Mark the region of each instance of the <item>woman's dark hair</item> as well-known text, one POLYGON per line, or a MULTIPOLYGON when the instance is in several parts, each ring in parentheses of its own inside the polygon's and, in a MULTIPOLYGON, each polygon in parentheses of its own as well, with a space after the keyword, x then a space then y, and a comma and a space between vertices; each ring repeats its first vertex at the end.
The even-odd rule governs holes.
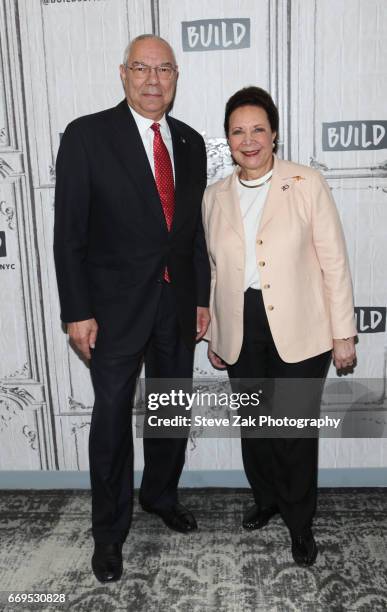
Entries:
POLYGON ((271 131, 276 133, 273 150, 274 154, 277 150, 278 146, 278 139, 279 117, 278 110, 270 94, 263 89, 255 86, 250 86, 241 89, 232 95, 226 103, 224 125, 226 136, 228 138, 229 126, 229 119, 232 112, 238 108, 244 106, 254 106, 259 107, 265 110, 271 127, 271 131))

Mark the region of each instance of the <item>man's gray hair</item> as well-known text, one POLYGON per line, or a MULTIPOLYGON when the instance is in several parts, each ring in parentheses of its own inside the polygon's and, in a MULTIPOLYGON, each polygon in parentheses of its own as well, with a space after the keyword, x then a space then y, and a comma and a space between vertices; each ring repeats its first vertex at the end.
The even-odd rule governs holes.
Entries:
POLYGON ((153 34, 141 34, 133 39, 129 43, 125 49, 123 58, 123 62, 124 66, 127 66, 128 59, 130 55, 132 47, 135 43, 142 40, 153 39, 157 40, 163 43, 168 46, 171 51, 173 58, 175 66, 176 66, 176 59, 174 51, 169 42, 163 38, 157 35, 153 34))

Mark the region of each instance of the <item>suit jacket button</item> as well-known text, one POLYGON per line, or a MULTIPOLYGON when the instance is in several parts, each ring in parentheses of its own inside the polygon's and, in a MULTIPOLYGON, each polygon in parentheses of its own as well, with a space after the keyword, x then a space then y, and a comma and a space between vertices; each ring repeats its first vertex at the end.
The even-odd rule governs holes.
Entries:
POLYGON ((268 310, 272 311, 274 308, 274 306, 273 305, 269 305, 268 308, 268 310))
POLYGON ((258 239, 257 242, 258 245, 262 245, 263 243, 264 242, 260 239, 258 239))
POLYGON ((258 265, 262 267, 265 266, 265 261, 259 261, 258 263, 260 264, 258 265))
POLYGON ((264 284, 263 288, 266 289, 270 288, 270 284, 264 284))

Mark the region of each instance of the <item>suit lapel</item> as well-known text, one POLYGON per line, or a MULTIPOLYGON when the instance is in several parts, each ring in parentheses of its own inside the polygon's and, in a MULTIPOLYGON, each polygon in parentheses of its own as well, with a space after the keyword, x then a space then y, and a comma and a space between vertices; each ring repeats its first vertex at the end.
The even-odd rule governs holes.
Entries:
POLYGON ((187 138, 178 128, 172 118, 167 115, 166 117, 170 130, 172 139, 175 177, 175 208, 171 231, 175 231, 182 223, 187 212, 186 197, 189 192, 190 175, 189 171, 190 155, 190 145, 187 138))
POLYGON ((286 170, 282 161, 275 156, 274 157, 273 173, 268 194, 264 206, 258 230, 258 234, 262 231, 265 226, 271 221, 273 217, 287 201, 292 181, 286 177, 286 170))
MULTIPOLYGON (((294 181, 287 174, 289 171, 286 163, 274 156, 273 174, 268 194, 264 206, 258 230, 258 235, 288 200, 289 194, 292 190, 294 181)), ((239 168, 236 168, 232 174, 226 179, 222 187, 217 193, 217 198, 220 204, 221 210, 236 233, 244 240, 244 234, 243 221, 239 204, 239 198, 236 185, 235 178, 239 168)))
POLYGON ((239 202, 239 198, 235 180, 236 174, 239 169, 236 169, 224 182, 222 188, 218 191, 216 196, 223 214, 227 219, 230 225, 243 241, 244 239, 244 233, 243 222, 239 202))
POLYGON ((125 99, 115 108, 110 120, 113 130, 109 130, 109 134, 112 147, 115 151, 119 160, 135 185, 139 194, 144 201, 145 205, 149 206, 161 225, 167 232, 167 227, 156 185, 154 178, 144 146, 136 124, 125 99))

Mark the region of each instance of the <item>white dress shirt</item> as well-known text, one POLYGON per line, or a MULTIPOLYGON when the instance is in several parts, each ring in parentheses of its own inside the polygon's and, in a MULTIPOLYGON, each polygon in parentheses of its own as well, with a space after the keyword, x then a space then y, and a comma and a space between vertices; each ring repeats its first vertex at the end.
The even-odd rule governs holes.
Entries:
MULTIPOLYGON (((154 164, 153 145, 154 133, 150 126, 156 121, 145 117, 136 112, 130 105, 128 105, 138 128, 147 156, 154 176, 155 175, 154 164)), ((175 178, 174 163, 172 138, 165 114, 161 119, 156 122, 160 124, 160 133, 169 153, 171 159, 174 178, 175 178)))
POLYGON ((258 271, 256 251, 256 239, 259 225, 264 205, 270 186, 270 181, 266 182, 272 174, 272 169, 267 174, 260 178, 252 181, 243 180, 243 183, 251 187, 245 187, 239 183, 238 176, 235 177, 237 185, 240 206, 244 229, 245 241, 245 279, 244 288, 245 292, 248 288, 260 289, 260 280, 258 271))

